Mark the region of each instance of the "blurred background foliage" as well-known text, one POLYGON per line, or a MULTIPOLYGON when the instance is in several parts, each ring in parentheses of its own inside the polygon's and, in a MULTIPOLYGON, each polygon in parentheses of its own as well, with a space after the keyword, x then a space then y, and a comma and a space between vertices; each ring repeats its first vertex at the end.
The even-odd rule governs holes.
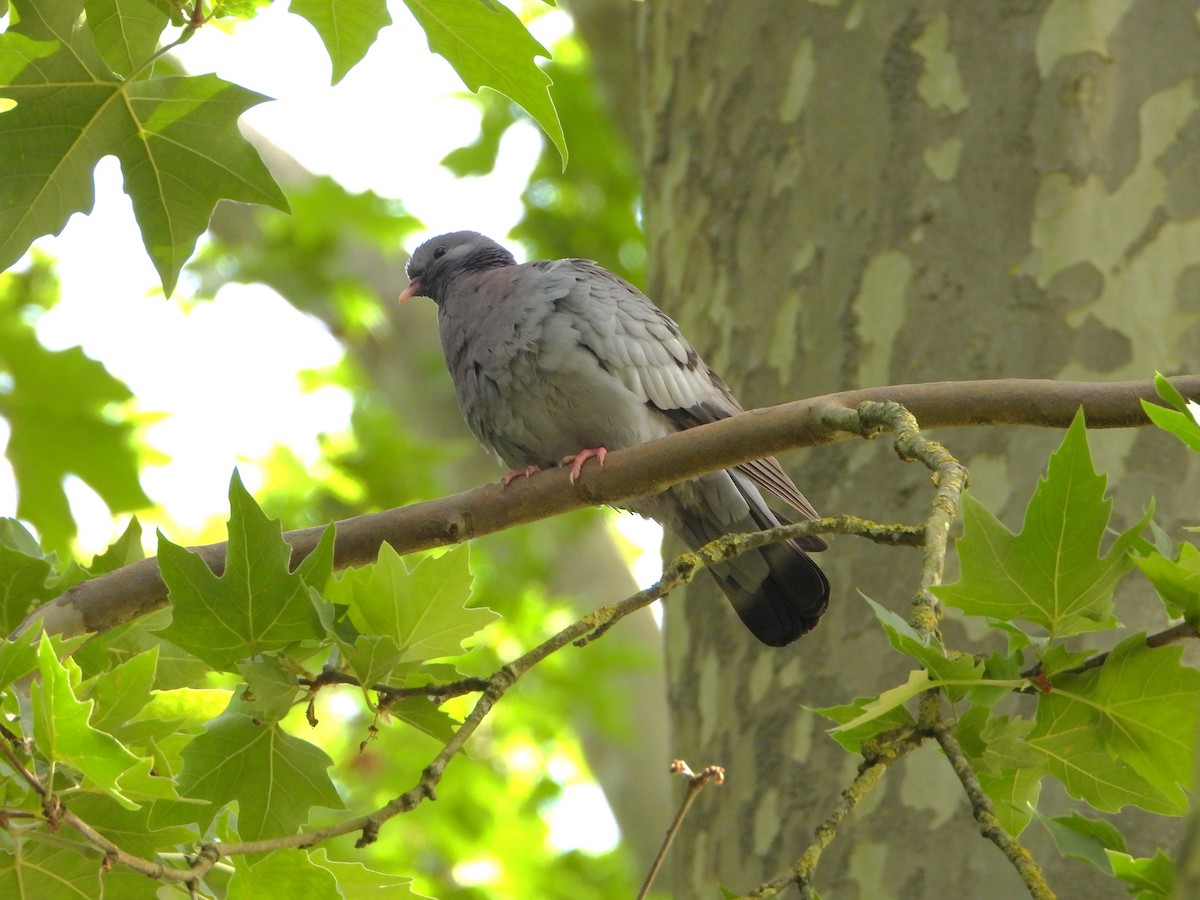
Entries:
MULTIPOLYGON (((348 431, 321 436, 321 458, 310 464, 283 443, 244 466, 260 473, 259 502, 289 530, 445 495, 497 478, 497 465, 483 456, 460 423, 435 336, 433 304, 411 303, 401 312, 392 299, 405 283, 403 243, 425 229, 399 199, 348 191, 331 178, 306 173, 277 147, 262 150, 283 185, 294 213, 222 203, 209 234, 183 276, 176 303, 203 304, 230 282, 265 284, 303 313, 320 321, 344 348, 340 363, 302 375, 306 391, 336 386, 353 400, 348 431)), ((434 802, 387 823, 378 842, 359 852, 347 838, 327 845, 331 858, 361 861, 382 871, 414 876, 418 891, 445 898, 527 897, 568 898, 632 896, 643 873, 625 842, 608 849, 575 849, 570 817, 596 816, 595 783, 584 743, 597 740, 647 768, 664 769, 666 759, 639 757, 641 726, 628 720, 628 695, 607 687, 658 665, 652 653, 616 638, 559 654, 539 666, 510 693, 451 768, 434 802)), ((61 557, 73 553, 76 522, 61 481, 68 473, 84 481, 116 515, 150 506, 138 474, 163 459, 144 433, 152 420, 125 385, 77 348, 56 351, 38 343, 37 320, 59 300, 54 258, 35 252, 24 265, 0 276, 0 411, 10 427, 8 454, 20 498, 18 512, 61 557)), ((591 256, 640 284, 645 250, 638 223, 639 188, 633 154, 604 107, 584 44, 570 34, 553 46, 553 96, 572 150, 567 170, 547 138, 521 197, 525 212, 508 238, 524 245, 528 257, 591 256)), ((482 634, 463 668, 482 676, 542 640, 586 609, 569 585, 600 572, 595 597, 616 600, 633 586, 606 524, 612 514, 594 509, 496 535, 473 545, 474 601, 504 616, 482 634)), ((320 697, 316 738, 298 710, 288 722, 296 733, 319 741, 338 762, 334 775, 351 811, 373 809, 413 784, 438 749, 432 738, 396 723, 369 740, 370 717, 329 688, 320 697)), ((94 640, 77 658, 86 674, 152 646, 160 648, 155 689, 203 685, 207 668, 150 632, 143 620, 94 640)), ((446 156, 443 164, 459 178, 485 178, 493 170, 503 135, 526 114, 504 97, 485 91, 478 98, 479 136, 446 156)), ((219 523, 186 539, 201 542, 224 539, 219 523)), ((170 530, 171 510, 154 511, 170 530)), ((7 610, 10 628, 24 610, 7 610)), ((338 820, 327 811, 315 826, 338 820)))

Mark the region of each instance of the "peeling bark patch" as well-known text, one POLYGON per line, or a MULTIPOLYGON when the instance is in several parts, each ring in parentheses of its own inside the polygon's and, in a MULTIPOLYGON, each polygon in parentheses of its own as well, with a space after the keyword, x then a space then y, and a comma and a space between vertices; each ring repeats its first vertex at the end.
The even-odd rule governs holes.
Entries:
POLYGON ((929 831, 936 830, 952 818, 961 804, 965 806, 965 798, 956 776, 943 755, 935 748, 924 746, 909 754, 900 764, 903 772, 900 791, 900 801, 911 809, 928 810, 932 815, 929 825, 929 831))
POLYGON ((750 670, 748 681, 750 702, 756 704, 761 702, 774 682, 774 666, 770 656, 766 654, 759 654, 755 659, 750 670))
POLYGON ((963 144, 960 138, 954 137, 939 144, 927 147, 923 152, 923 159, 928 169, 939 181, 948 182, 952 180, 957 172, 963 144))
POLYGON ((1156 160, 1172 144, 1198 106, 1191 79, 1148 97, 1140 112, 1141 137, 1138 166, 1114 191, 1108 191, 1101 179, 1092 175, 1077 183, 1063 173, 1049 174, 1039 185, 1031 241, 1034 249, 1024 268, 1034 276, 1043 288, 1055 274, 1080 262, 1090 261, 1103 273, 1111 273, 1143 233, 1165 199, 1167 181, 1156 160))
POLYGON ((722 731, 719 712, 721 705, 720 661, 713 652, 708 652, 700 665, 697 695, 695 701, 699 723, 699 733, 702 746, 707 745, 713 740, 715 735, 722 731))
POLYGON ((1133 359, 1132 345, 1129 336, 1106 326, 1094 316, 1089 315, 1076 333, 1074 358, 1092 372, 1110 373, 1128 365, 1133 359))
POLYGON ((855 380, 855 385, 864 386, 888 383, 895 337, 906 318, 906 295, 913 270, 911 262, 906 255, 898 251, 888 251, 876 256, 867 264, 854 305, 857 316, 857 335, 860 341, 860 360, 855 380))
POLYGON ((1130 8, 1134 5, 1134 0, 1053 0, 1043 17, 1037 36, 1035 53, 1039 71, 1044 79, 1062 57, 1082 53, 1092 52, 1105 59, 1110 59, 1108 40, 1130 8))
POLYGON ((853 846, 850 856, 848 871, 848 877, 859 885, 858 896, 864 898, 892 896, 893 886, 887 875, 887 863, 888 849, 885 844, 867 840, 858 840, 853 846))
POLYGON ((797 763, 803 763, 808 760, 813 744, 814 722, 814 715, 806 710, 800 709, 792 719, 790 724, 791 734, 788 741, 788 756, 797 763))
POLYGON ((944 108, 954 114, 966 108, 969 102, 955 58, 949 47, 949 19, 943 14, 930 22, 918 39, 911 46, 924 59, 925 71, 918 81, 917 92, 931 109, 944 108))
POLYGON ((800 43, 793 58, 790 72, 779 107, 779 115, 782 122, 788 124, 794 123, 800 116, 806 103, 810 87, 814 79, 815 65, 812 39, 806 38, 800 43))
POLYGON ((779 792, 777 788, 770 788, 764 792, 758 805, 754 812, 753 827, 753 850, 756 855, 765 856, 770 853, 774 840, 780 835, 779 824, 781 817, 779 807, 779 792))

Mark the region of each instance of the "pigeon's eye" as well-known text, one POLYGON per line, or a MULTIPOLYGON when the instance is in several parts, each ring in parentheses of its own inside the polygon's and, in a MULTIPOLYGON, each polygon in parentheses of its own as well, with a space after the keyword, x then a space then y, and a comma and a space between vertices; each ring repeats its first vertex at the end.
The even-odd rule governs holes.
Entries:
POLYGON ((447 250, 445 246, 439 246, 434 249, 433 254, 434 259, 438 259, 442 257, 446 254, 447 250))

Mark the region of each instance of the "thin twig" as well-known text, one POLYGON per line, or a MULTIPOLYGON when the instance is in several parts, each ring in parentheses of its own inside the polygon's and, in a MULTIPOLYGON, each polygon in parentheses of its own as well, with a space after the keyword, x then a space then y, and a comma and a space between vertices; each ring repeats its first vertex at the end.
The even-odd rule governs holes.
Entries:
POLYGON ((761 885, 738 900, 760 900, 778 895, 790 885, 796 884, 804 897, 813 897, 812 880, 823 852, 837 836, 841 824, 880 781, 888 768, 921 743, 921 737, 911 727, 887 736, 880 736, 864 747, 864 759, 851 783, 842 791, 837 805, 824 821, 815 829, 812 841, 789 871, 761 885))
POLYGON ((1053 900, 1056 896, 1047 883, 1041 868, 1026 848, 1000 824, 990 800, 980 784, 969 760, 954 736, 953 727, 940 720, 930 730, 944 752, 967 795, 981 834, 996 845, 1016 869, 1031 897, 1037 900, 1053 900))
POLYGON ((683 774, 687 780, 686 791, 678 811, 666 834, 657 854, 641 886, 636 900, 644 900, 648 893, 660 869, 665 856, 679 829, 692 803, 706 784, 711 780, 719 785, 724 782, 725 772, 723 767, 716 765, 709 765, 698 774, 693 772, 684 760, 675 759, 668 770, 673 774, 683 774))
MULTIPOLYGON (((1160 632, 1146 636, 1145 643, 1148 648, 1156 648, 1189 639, 1200 639, 1200 627, 1185 620, 1160 632)), ((1089 658, 1077 666, 1054 673, 1056 677, 1061 675, 1078 674, 1102 666, 1110 656, 1110 651, 1105 651, 1089 658)), ((1020 674, 1025 678, 1032 680, 1043 678, 1043 664, 1039 660, 1035 665, 1020 674)), ((1021 693, 1035 693, 1044 692, 1044 688, 1031 686, 1023 689, 1021 693)))

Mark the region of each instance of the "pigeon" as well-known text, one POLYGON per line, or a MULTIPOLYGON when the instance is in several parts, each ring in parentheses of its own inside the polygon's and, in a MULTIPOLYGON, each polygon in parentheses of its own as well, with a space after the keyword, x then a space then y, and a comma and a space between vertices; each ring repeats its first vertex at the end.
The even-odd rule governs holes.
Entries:
MULTIPOLYGON (((410 282, 398 299, 425 296, 437 302, 440 340, 462 414, 479 442, 511 470, 501 482, 551 466, 571 463, 574 482, 587 459, 604 460, 605 454, 742 412, 728 385, 697 355, 676 324, 631 283, 590 260, 575 258, 518 263, 506 248, 479 233, 460 231, 431 238, 416 250, 406 267, 410 282)), ((658 494, 625 501, 620 507, 657 521, 694 549, 725 534, 767 529, 790 521, 765 503, 763 489, 811 519, 819 515, 772 457, 685 481, 658 494)), ((759 548, 710 568, 744 625, 764 644, 784 647, 812 629, 826 609, 830 587, 824 574, 805 552, 826 549, 825 542, 814 535, 759 548)))

